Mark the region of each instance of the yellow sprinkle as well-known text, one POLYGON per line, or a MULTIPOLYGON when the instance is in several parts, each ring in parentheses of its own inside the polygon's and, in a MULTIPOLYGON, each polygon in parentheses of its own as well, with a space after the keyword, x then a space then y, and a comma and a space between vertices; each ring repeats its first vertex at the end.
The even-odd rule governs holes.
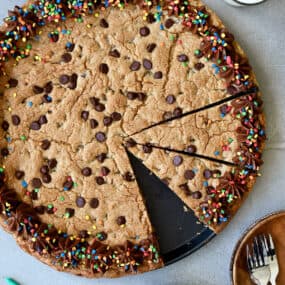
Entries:
POLYGON ((97 229, 97 228, 95 224, 91 227, 95 230, 97 229))
POLYGON ((8 111, 11 112, 12 110, 12 108, 10 107, 8 107, 8 111))
POLYGON ((22 40, 24 42, 26 42, 26 37, 23 37, 22 40))
POLYGON ((91 28, 92 27, 91 24, 87 24, 87 28, 91 28))
POLYGON ((86 220, 89 220, 90 218, 89 214, 88 216, 87 214, 85 217, 86 220))
POLYGON ((99 17, 99 13, 95 13, 94 16, 95 17, 99 17))
POLYGON ((17 95, 17 93, 13 93, 13 94, 14 99, 17 95))

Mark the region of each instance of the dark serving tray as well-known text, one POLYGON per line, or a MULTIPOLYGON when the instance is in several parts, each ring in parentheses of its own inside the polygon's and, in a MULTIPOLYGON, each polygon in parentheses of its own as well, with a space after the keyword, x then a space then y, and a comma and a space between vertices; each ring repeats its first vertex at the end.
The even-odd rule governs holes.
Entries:
POLYGON ((146 204, 151 221, 156 231, 160 247, 160 251, 163 259, 166 265, 173 263, 189 255, 210 241, 215 235, 215 233, 201 224, 190 209, 162 182, 144 166, 140 161, 129 153, 129 157, 142 193, 146 201, 146 204))

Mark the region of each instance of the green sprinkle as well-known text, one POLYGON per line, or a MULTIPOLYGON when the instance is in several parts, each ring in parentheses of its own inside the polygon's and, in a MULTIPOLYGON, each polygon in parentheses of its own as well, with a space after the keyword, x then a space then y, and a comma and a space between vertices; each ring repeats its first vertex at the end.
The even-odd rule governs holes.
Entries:
POLYGON ((21 284, 17 282, 13 279, 8 277, 5 277, 4 279, 7 284, 10 285, 19 285, 21 284))
POLYGON ((39 188, 35 188, 34 191, 35 192, 37 193, 41 190, 39 188))
POLYGON ((20 138, 23 142, 24 141, 26 140, 26 136, 25 135, 21 135, 20 138))
POLYGON ((48 204, 48 206, 46 206, 50 209, 53 208, 53 204, 48 204))
POLYGON ((59 199, 60 201, 64 201, 65 200, 64 196, 60 196, 59 199))
POLYGON ((78 183, 74 182, 73 185, 73 187, 77 187, 78 185, 78 183))
POLYGON ((175 35, 170 35, 170 37, 169 37, 171 41, 174 41, 175 39, 175 35))
POLYGON ((0 173, 3 173, 4 172, 4 168, 0 167, 0 173))
POLYGON ((188 66, 188 62, 184 62, 181 64, 185 67, 187 67, 188 66))
POLYGON ((234 140, 235 139, 229 138, 228 141, 230 145, 234 140))

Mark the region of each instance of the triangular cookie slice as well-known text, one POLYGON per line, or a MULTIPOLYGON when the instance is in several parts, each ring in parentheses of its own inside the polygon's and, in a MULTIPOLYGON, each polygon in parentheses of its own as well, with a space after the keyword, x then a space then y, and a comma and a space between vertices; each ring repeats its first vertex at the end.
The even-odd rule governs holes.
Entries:
POLYGON ((251 125, 251 114, 257 110, 260 106, 256 94, 250 94, 218 106, 192 114, 152 127, 134 135, 126 140, 130 142, 134 141, 139 144, 148 144, 174 150, 184 151, 189 153, 201 155, 238 164, 242 162, 240 159, 241 145, 246 142, 250 145, 250 143, 254 144, 257 139, 262 136, 262 129, 257 119, 256 121, 257 125, 251 125))
POLYGON ((229 216, 228 207, 237 199, 241 197, 244 189, 240 188, 240 191, 232 191, 226 187, 227 181, 227 177, 232 177, 237 171, 236 167, 190 156, 174 152, 155 148, 137 145, 134 145, 128 149, 132 154, 141 159, 146 167, 170 187, 181 200, 189 207, 194 210, 195 214, 203 221, 209 225, 215 231, 219 231, 223 223, 228 221, 229 216), (210 216, 207 212, 203 213, 203 205, 209 201, 215 201, 217 195, 224 195, 224 203, 217 205, 216 213, 210 216), (224 190, 220 189, 225 186, 224 190), (222 193, 218 194, 219 190, 222 193))

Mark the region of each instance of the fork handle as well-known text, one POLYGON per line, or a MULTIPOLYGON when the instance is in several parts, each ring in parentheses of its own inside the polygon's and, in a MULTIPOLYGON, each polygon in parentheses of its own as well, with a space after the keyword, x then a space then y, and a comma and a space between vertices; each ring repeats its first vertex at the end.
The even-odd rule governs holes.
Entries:
POLYGON ((270 280, 270 284, 272 285, 276 285, 276 281, 274 280, 270 280))

